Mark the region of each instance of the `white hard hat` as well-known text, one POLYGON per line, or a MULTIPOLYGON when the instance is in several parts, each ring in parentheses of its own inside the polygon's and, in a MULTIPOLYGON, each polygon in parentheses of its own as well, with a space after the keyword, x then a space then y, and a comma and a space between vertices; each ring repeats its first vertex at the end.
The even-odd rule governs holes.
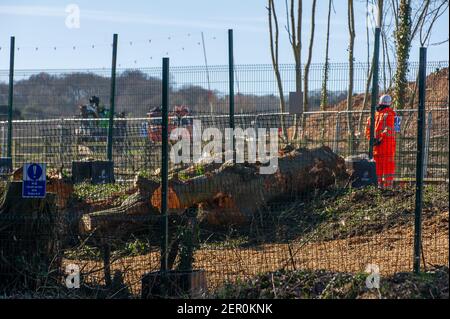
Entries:
POLYGON ((384 95, 382 95, 379 100, 379 105, 391 106, 392 102, 392 99, 390 95, 386 94, 384 95))

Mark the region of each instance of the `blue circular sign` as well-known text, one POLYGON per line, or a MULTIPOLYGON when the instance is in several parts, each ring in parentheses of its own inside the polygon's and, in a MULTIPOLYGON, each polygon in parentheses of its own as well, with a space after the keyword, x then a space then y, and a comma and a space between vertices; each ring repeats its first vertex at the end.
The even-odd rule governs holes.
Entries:
POLYGON ((30 179, 33 180, 38 180, 42 175, 43 172, 42 167, 36 164, 32 164, 28 167, 27 172, 27 174, 30 179))

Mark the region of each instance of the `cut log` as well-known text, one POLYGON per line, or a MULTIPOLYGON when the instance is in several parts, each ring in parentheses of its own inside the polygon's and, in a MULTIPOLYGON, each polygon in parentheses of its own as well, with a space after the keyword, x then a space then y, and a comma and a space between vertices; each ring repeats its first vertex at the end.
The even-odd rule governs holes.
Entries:
POLYGON ((52 177, 47 180, 47 186, 46 188, 47 192, 56 194, 56 204, 59 209, 65 209, 67 206, 72 193, 74 192, 74 188, 73 184, 70 180, 52 177))
POLYGON ((79 230, 81 234, 86 234, 96 230, 103 233, 111 233, 117 231, 126 231, 140 226, 145 223, 158 219, 158 211, 153 208, 149 200, 152 193, 159 187, 159 183, 155 180, 145 178, 138 175, 135 181, 136 192, 128 197, 119 207, 114 207, 109 209, 82 215, 79 225, 79 230))
POLYGON ((58 275, 61 264, 59 235, 60 219, 56 205, 56 195, 48 192, 45 198, 22 198, 22 182, 14 181, 7 184, 2 196, 0 204, 0 289, 26 288, 34 290, 43 285, 57 284, 59 280, 58 275))
MULTIPOLYGON (((183 181, 176 175, 169 180, 168 205, 170 214, 180 215, 187 209, 194 207, 199 208, 203 219, 210 225, 241 224, 250 220, 258 211, 262 209, 270 202, 283 197, 293 197, 298 196, 309 190, 326 188, 335 183, 336 179, 343 179, 347 177, 345 161, 326 147, 311 149, 284 150, 278 161, 278 167, 275 173, 266 175, 259 173, 260 164, 239 164, 225 163, 217 169, 183 181)), ((159 221, 159 213, 161 198, 161 189, 158 181, 138 177, 136 181, 137 191, 123 202, 121 206, 83 215, 80 222, 80 232, 85 234, 96 230, 111 232, 121 228, 130 228, 141 227, 143 223, 159 221)))
MULTIPOLYGON (((309 190, 322 189, 334 184, 335 180, 347 177, 345 165, 345 161, 339 156, 332 152, 330 148, 324 146, 313 150, 303 149, 294 150, 282 155, 278 160, 278 168, 274 174, 259 174, 260 164, 234 164, 226 163, 217 170, 185 181, 175 179, 169 180, 169 209, 173 212, 181 212, 190 207, 201 204, 208 213, 207 219, 214 224, 214 220, 221 223, 239 223, 250 220, 254 214, 269 202, 281 197, 289 196, 296 197, 309 190)), ((152 195, 151 202, 154 207, 160 207, 161 189, 159 188, 152 195)))

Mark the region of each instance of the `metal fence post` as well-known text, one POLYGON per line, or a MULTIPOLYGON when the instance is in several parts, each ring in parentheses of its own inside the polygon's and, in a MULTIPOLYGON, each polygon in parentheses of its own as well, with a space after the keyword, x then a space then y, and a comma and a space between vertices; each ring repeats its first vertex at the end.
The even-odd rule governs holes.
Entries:
POLYGON ((338 112, 337 115, 335 130, 335 137, 333 143, 333 152, 337 154, 339 150, 339 145, 340 127, 340 112, 338 112))
POLYGON ((432 126, 432 111, 428 112, 426 128, 425 135, 425 144, 424 155, 423 174, 424 178, 427 178, 428 158, 429 154, 430 142, 430 137, 432 126))
POLYGON ((162 233, 161 246, 161 265, 162 287, 165 294, 167 292, 166 285, 167 281, 168 261, 168 193, 168 162, 169 158, 168 149, 168 119, 169 97, 169 58, 163 58, 162 83, 162 146, 161 181, 161 219, 162 217, 161 226, 162 233))
POLYGON ((5 123, 2 123, 1 132, 2 139, 1 148, 1 154, 7 154, 7 147, 6 145, 7 141, 6 134, 5 123))
MULTIPOLYGON (((228 46, 229 68, 229 123, 230 129, 234 131, 235 126, 234 119, 234 68, 233 45, 233 30, 229 28, 228 33, 228 46)), ((231 143, 232 143, 233 159, 234 164, 236 160, 235 148, 235 144, 234 133, 231 143)))
POLYGON ((426 81, 426 48, 422 47, 420 49, 419 80, 419 84, 418 89, 419 93, 417 127, 417 146, 416 169, 416 185, 415 208, 415 225, 414 248, 414 272, 416 273, 420 272, 421 237, 421 229, 423 189, 423 177, 424 169, 423 171, 424 157, 424 137, 425 107, 426 81))
POLYGON ((10 40, 10 56, 9 79, 8 102, 8 124, 7 147, 7 157, 12 158, 12 133, 13 127, 12 123, 13 113, 13 97, 14 65, 15 43, 15 38, 13 35, 10 40))
POLYGON ((108 127, 107 150, 107 159, 112 162, 113 154, 113 130, 114 122, 115 104, 116 72, 117 50, 118 35, 114 33, 113 38, 113 45, 112 60, 111 79, 110 100, 109 123, 108 127))
POLYGON ((373 76, 372 81, 371 102, 370 125, 369 155, 369 158, 372 159, 373 157, 373 152, 375 133, 375 111, 377 103, 378 97, 378 86, 379 64, 379 56, 380 38, 380 34, 381 30, 378 26, 375 30, 374 57, 373 55, 373 76))
POLYGON ((61 170, 64 164, 63 163, 64 145, 64 119, 62 118, 60 119, 59 128, 59 162, 61 170))

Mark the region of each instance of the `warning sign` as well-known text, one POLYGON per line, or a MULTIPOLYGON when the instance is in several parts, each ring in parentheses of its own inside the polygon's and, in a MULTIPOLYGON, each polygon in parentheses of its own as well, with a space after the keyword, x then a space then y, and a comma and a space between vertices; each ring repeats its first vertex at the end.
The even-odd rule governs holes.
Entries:
POLYGON ((22 197, 27 198, 44 198, 46 194, 46 164, 38 163, 28 163, 23 165, 23 178, 22 197))

